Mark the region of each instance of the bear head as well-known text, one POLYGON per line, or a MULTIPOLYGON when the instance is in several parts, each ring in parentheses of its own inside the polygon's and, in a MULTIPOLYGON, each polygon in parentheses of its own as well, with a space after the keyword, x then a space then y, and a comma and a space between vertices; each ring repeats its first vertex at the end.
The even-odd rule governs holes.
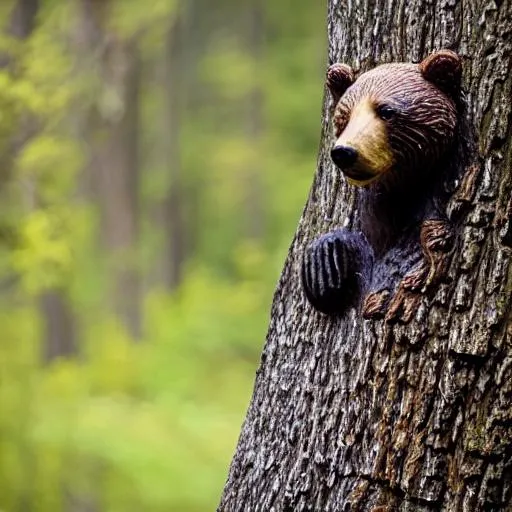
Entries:
POLYGON ((436 163, 451 146, 455 138, 458 114, 457 101, 460 92, 461 72, 461 61, 457 54, 449 50, 442 50, 431 55, 418 64, 404 63, 384 64, 360 75, 356 80, 350 67, 344 64, 333 64, 327 72, 327 85, 336 104, 333 116, 336 140, 331 152, 331 158, 347 177, 350 184, 365 187, 376 181, 392 183, 394 179, 405 174, 411 178, 436 167, 436 163))

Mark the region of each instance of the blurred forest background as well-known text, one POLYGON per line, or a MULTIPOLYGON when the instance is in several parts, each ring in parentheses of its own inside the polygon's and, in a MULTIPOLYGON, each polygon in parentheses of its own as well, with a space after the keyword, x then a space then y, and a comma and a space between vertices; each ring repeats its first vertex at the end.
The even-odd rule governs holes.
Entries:
POLYGON ((320 132, 320 116, 326 58, 325 2, 302 0, 4 0, 0 1, 0 271, 0 512, 207 511, 216 507, 247 406, 268 323, 272 295, 313 177, 320 132))

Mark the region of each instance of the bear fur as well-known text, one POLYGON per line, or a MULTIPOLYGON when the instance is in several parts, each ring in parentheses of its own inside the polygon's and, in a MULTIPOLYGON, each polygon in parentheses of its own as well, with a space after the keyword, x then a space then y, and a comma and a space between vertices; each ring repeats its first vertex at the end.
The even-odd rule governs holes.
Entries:
POLYGON ((456 146, 461 106, 460 87, 462 66, 460 58, 451 50, 442 50, 431 55, 418 64, 404 63, 384 64, 362 74, 356 79, 351 68, 344 64, 333 64, 327 72, 327 85, 335 104, 333 115, 335 141, 330 156, 350 185, 357 187, 359 218, 354 231, 343 229, 324 235, 312 243, 306 250, 303 263, 302 280, 306 296, 316 309, 327 314, 341 313, 367 293, 362 314, 369 316, 376 312, 381 313, 402 283, 417 289, 424 288, 434 280, 437 270, 433 267, 433 251, 449 251, 453 235, 444 215, 448 195, 444 189, 447 179, 453 179, 457 166, 452 164, 456 146))

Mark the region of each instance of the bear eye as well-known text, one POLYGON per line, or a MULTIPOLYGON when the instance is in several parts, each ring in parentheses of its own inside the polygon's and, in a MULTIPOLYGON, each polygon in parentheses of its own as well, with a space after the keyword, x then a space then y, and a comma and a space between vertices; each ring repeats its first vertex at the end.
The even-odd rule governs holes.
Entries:
POLYGON ((382 120, 387 121, 391 119, 395 116, 396 112, 396 110, 392 107, 388 105, 385 104, 377 106, 376 111, 377 114, 382 120))

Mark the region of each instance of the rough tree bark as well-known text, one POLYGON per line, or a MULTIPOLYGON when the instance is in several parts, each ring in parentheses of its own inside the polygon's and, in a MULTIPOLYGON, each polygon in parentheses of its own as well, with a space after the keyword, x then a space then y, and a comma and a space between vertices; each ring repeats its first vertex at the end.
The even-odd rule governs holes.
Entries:
POLYGON ((432 294, 413 297, 419 301, 411 316, 393 320, 364 320, 354 308, 343 317, 333 319, 316 313, 306 302, 299 285, 301 260, 304 248, 314 237, 343 225, 351 226, 358 214, 354 207, 354 191, 334 169, 328 155, 332 141, 328 96, 324 104, 322 137, 316 177, 274 297, 268 334, 252 398, 218 511, 226 512, 253 511, 453 511, 512 510, 512 323, 510 319, 512 219, 512 107, 512 1, 388 0, 328 0, 329 62, 343 61, 362 71, 386 61, 418 61, 434 50, 449 47, 463 56, 468 118, 477 136, 475 164, 467 167, 447 209, 461 214, 447 276, 432 294))

